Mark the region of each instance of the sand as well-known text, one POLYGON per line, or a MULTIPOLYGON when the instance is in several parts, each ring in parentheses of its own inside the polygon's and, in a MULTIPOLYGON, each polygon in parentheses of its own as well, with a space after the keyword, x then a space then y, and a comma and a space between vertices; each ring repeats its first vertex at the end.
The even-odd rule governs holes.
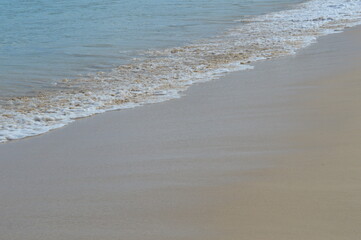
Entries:
POLYGON ((193 86, 179 99, 132 109, 107 113, 80 120, 64 128, 36 137, 0 145, 0 239, 9 240, 134 240, 190 239, 225 240, 245 239, 250 240, 305 240, 360 239, 361 231, 361 28, 357 27, 342 33, 321 38, 319 42, 293 56, 257 63, 254 70, 234 73, 219 80, 193 86))

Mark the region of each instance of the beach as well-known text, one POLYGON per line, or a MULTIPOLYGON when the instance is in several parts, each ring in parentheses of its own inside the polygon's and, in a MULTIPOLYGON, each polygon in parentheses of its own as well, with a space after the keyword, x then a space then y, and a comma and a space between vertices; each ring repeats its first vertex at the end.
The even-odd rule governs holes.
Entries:
POLYGON ((190 87, 181 98, 131 109, 110 112, 78 120, 67 126, 42 135, 0 145, 0 214, 0 239, 26 240, 94 240, 123 239, 130 240, 195 239, 304 240, 359 239, 361 218, 361 110, 359 106, 361 99, 361 27, 353 27, 343 32, 322 37, 314 44, 295 55, 254 63, 254 69, 232 73, 220 79, 190 87))

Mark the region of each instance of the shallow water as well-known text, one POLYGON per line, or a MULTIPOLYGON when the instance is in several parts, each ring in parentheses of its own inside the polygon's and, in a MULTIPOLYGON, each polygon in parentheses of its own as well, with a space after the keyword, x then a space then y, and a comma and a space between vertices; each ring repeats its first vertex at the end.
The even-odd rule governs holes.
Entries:
POLYGON ((103 71, 128 62, 142 51, 151 48, 161 48, 184 45, 194 40, 211 36, 232 24, 235 24, 234 20, 246 15, 258 15, 284 8, 293 3, 300 2, 300 0, 258 0, 252 1, 246 0, 186 0, 182 1, 174 0, 145 0, 129 1, 99 0, 80 0, 58 1, 52 0, 22 1, 0 0, 0 96, 19 95, 28 94, 40 89, 53 88, 56 80, 73 77, 98 71, 103 71))
POLYGON ((274 58, 292 54, 316 41, 319 36, 330 34, 361 23, 361 0, 314 0, 298 4, 288 2, 262 1, 243 2, 234 0, 222 1, 183 1, 179 3, 172 1, 157 1, 153 0, 129 6, 123 15, 113 6, 121 3, 114 1, 95 1, 91 4, 79 4, 90 1, 81 1, 76 4, 65 4, 67 10, 59 11, 57 5, 50 5, 38 0, 39 5, 23 6, 16 14, 7 12, 6 22, 18 14, 27 19, 17 27, 6 26, 8 34, 3 34, 1 67, 8 70, 2 72, 0 103, 0 142, 36 135, 65 125, 80 117, 84 117, 111 110, 128 108, 150 103, 154 103, 176 98, 193 83, 212 80, 227 72, 251 68, 250 64, 255 61, 274 58), (23 34, 18 41, 11 41, 11 32, 15 33, 17 28, 30 31, 29 36, 23 34), (47 12, 35 7, 42 4, 53 10, 47 12), (25 17, 34 13, 39 18, 25 17), (96 14, 97 10, 102 12, 102 17, 96 14), (5 58, 12 53, 14 57, 5 58), (47 32, 43 26, 48 26, 47 32), (52 18, 56 19, 50 24, 52 18))

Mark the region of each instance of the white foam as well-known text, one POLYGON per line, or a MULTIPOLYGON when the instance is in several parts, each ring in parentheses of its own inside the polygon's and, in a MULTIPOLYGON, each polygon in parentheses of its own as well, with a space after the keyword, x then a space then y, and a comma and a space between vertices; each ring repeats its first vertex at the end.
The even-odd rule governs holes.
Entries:
POLYGON ((361 23, 361 0, 314 0, 297 5, 294 9, 273 13, 247 19, 240 19, 239 26, 211 39, 205 39, 189 46, 160 50, 151 50, 145 53, 144 59, 135 59, 131 64, 120 66, 108 73, 99 73, 91 77, 60 82, 56 84, 64 90, 53 92, 45 92, 33 97, 17 97, 2 100, 0 106, 0 142, 41 134, 56 128, 62 127, 76 119, 111 110, 130 108, 149 103, 154 103, 180 97, 180 93, 194 83, 212 80, 230 71, 237 71, 251 68, 250 63, 261 60, 292 54, 316 41, 318 37, 345 29, 361 23))

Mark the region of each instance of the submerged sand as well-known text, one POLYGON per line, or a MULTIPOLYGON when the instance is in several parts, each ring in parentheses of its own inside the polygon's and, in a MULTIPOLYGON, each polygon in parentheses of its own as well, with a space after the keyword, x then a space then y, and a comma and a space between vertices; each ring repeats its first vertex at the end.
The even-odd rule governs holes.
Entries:
POLYGON ((37 137, 0 145, 0 214, 0 239, 23 240, 60 239, 75 240, 107 240, 122 239, 131 240, 194 239, 305 240, 359 239, 361 235, 361 54, 361 28, 352 28, 343 33, 320 38, 319 43, 302 51, 296 56, 258 63, 255 70, 235 73, 220 80, 191 87, 184 98, 133 109, 108 113, 80 120, 62 129, 37 137))

